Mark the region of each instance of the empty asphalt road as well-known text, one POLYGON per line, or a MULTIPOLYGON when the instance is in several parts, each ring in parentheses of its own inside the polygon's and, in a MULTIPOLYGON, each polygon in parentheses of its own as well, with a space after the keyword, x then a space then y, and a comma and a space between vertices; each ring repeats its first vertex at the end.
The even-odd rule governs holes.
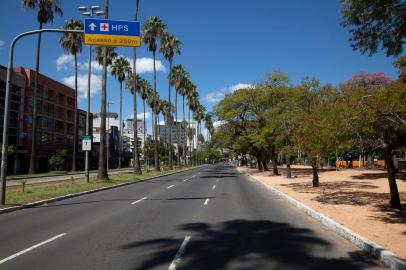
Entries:
POLYGON ((351 243, 337 235, 281 199, 272 194, 261 185, 249 179, 230 166, 221 163, 131 185, 78 197, 51 204, 0 215, 0 269, 60 269, 171 269, 192 269, 197 270, 232 269, 383 269, 382 265, 361 251, 351 243))

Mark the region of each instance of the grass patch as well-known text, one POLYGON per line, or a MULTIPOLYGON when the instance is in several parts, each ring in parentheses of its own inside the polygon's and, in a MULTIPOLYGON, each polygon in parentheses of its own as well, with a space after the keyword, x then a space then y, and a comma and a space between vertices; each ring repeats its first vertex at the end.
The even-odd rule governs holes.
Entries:
POLYGON ((20 186, 11 187, 7 188, 6 199, 6 207, 23 204, 40 200, 48 199, 54 197, 86 191, 115 185, 123 183, 141 181, 147 178, 162 175, 181 170, 175 169, 176 170, 166 171, 164 173, 153 171, 139 175, 135 175, 132 173, 126 173, 109 176, 110 180, 108 181, 100 181, 94 178, 91 179, 89 184, 86 183, 84 179, 79 179, 56 182, 38 184, 25 186, 24 192, 20 186))

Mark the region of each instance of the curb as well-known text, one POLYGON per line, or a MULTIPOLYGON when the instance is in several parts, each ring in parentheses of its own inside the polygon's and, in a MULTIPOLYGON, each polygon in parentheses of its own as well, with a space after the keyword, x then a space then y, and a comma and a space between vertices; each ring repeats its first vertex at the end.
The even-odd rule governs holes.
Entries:
POLYGON ((398 257, 388 250, 383 247, 364 237, 363 237, 338 223, 330 218, 322 214, 291 197, 275 188, 264 183, 256 179, 249 174, 245 174, 251 179, 262 184, 273 193, 286 200, 291 204, 298 208, 321 223, 325 226, 333 230, 341 236, 352 242, 354 244, 361 249, 365 251, 374 257, 377 258, 392 270, 406 270, 406 261, 398 257))
POLYGON ((206 166, 208 165, 202 165, 204 166, 199 166, 192 168, 185 169, 180 171, 173 172, 161 175, 151 177, 136 181, 132 181, 124 183, 114 185, 86 191, 60 196, 42 200, 29 203, 11 207, 0 209, 0 214, 8 213, 11 212, 27 208, 31 208, 37 206, 47 203, 50 203, 59 201, 71 198, 80 196, 97 192, 116 188, 133 184, 162 177, 171 175, 191 170, 206 166))

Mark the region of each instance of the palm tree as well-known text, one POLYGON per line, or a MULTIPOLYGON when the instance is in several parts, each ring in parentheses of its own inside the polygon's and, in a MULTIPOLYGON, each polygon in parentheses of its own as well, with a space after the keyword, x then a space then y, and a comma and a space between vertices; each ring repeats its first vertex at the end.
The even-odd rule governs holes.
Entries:
MULTIPOLYGON (((166 32, 165 32, 162 37, 161 42, 161 46, 160 51, 168 62, 169 62, 168 91, 168 101, 171 105, 171 74, 173 62, 173 59, 175 54, 179 54, 180 55, 182 43, 173 35, 166 32)), ((172 146, 172 125, 171 121, 168 122, 169 134, 169 145, 172 146)), ((172 147, 169 147, 169 169, 171 170, 173 169, 172 158, 172 147)))
POLYGON ((196 86, 192 83, 190 80, 187 86, 187 93, 188 113, 188 121, 189 129, 188 133, 189 145, 189 157, 191 160, 192 152, 192 147, 193 134, 189 133, 191 132, 191 128, 190 113, 192 109, 193 111, 196 107, 198 100, 198 94, 196 90, 196 86))
MULTIPOLYGON (((60 43, 65 52, 72 54, 74 56, 75 70, 75 99, 74 106, 75 110, 74 115, 74 132, 73 143, 72 164, 72 171, 76 171, 77 159, 78 130, 78 126, 77 99, 78 88, 77 83, 77 54, 82 52, 82 47, 83 35, 76 33, 63 33, 60 39, 60 43)), ((66 21, 65 22, 63 28, 70 30, 83 30, 83 23, 78 20, 71 19, 66 21)))
POLYGON ((146 132, 146 116, 145 103, 148 98, 153 90, 150 84, 146 79, 140 78, 138 81, 140 92, 141 97, 143 101, 143 123, 144 135, 143 133, 144 139, 143 137, 144 143, 143 153, 144 157, 144 163, 145 161, 146 154, 145 152, 146 132))
MULTIPOLYGON (((168 129, 168 127, 171 127, 173 120, 174 106, 169 101, 165 101, 165 100, 161 102, 161 111, 164 117, 164 123, 166 124, 165 129, 165 141, 167 137, 168 134, 168 142, 167 144, 170 149, 172 148, 172 144, 170 143, 171 133, 171 129, 168 129)), ((169 157, 168 161, 169 163, 169 168, 171 168, 170 165, 171 165, 170 162, 172 154, 172 151, 170 150, 168 151, 169 157)))
POLYGON ((157 119, 159 114, 161 110, 160 105, 161 107, 161 100, 158 93, 156 91, 152 91, 149 96, 148 99, 148 105, 150 106, 152 113, 152 125, 153 137, 155 141, 154 158, 154 162, 155 170, 159 169, 160 171, 160 166, 155 163, 159 162, 159 158, 157 158, 156 154, 159 153, 158 138, 158 129, 157 125, 158 125, 157 119))
POLYGON ((177 99, 178 93, 182 92, 182 88, 185 80, 188 76, 188 73, 187 73, 182 65, 176 65, 171 68, 169 77, 170 83, 171 85, 175 87, 175 114, 177 129, 177 143, 178 147, 177 148, 178 152, 177 156, 178 160, 178 165, 181 166, 180 157, 180 127, 178 124, 178 118, 177 113, 178 109, 177 104, 177 99))
MULTIPOLYGON (((133 95, 133 112, 134 118, 133 118, 134 140, 134 154, 133 158, 134 172, 136 174, 142 174, 142 172, 140 164, 139 154, 138 143, 138 138, 137 105, 137 97, 136 92, 138 91, 135 91, 133 95)), ((134 79, 133 84, 134 84, 133 88, 135 89, 139 89, 138 85, 138 80, 139 76, 137 76, 136 67, 136 53, 137 49, 135 46, 133 49, 133 57, 132 61, 133 67, 133 74, 132 74, 134 79)), ((135 0, 135 12, 134 19, 136 22, 138 18, 139 4, 139 0, 135 0)), ((144 142, 145 144, 145 139, 144 142)))
MULTIPOLYGON (((204 118, 205 114, 205 107, 199 103, 195 111, 194 117, 197 123, 196 136, 196 140, 198 143, 199 135, 201 135, 201 122, 204 118)), ((196 160, 196 164, 198 160, 197 159, 198 158, 197 153, 199 149, 198 144, 197 144, 196 160)))
MULTIPOLYGON (((154 92, 157 92, 156 83, 156 65, 155 61, 156 57, 157 43, 158 39, 161 38, 165 30, 166 26, 160 19, 154 16, 150 16, 142 25, 142 37, 143 41, 148 47, 148 48, 153 54, 153 85, 154 92)), ((155 155, 154 153, 155 161, 155 170, 160 171, 158 148, 157 131, 157 127, 155 124, 155 155)), ((157 116, 157 114, 153 114, 153 118, 157 116)))
MULTIPOLYGON (((122 168, 122 153, 123 149, 122 140, 122 90, 122 83, 131 72, 132 69, 131 69, 129 61, 125 58, 121 56, 117 58, 116 58, 111 67, 111 74, 114 75, 119 82, 120 84, 120 133, 119 154, 119 161, 118 168, 122 168)), ((136 94, 135 92, 134 95, 136 94)))
MULTIPOLYGON (((107 67, 112 64, 112 63, 117 56, 115 52, 115 47, 96 46, 95 49, 96 55, 96 59, 101 66, 102 64, 102 81, 101 102, 101 106, 100 137, 100 143, 99 160, 99 164, 97 178, 101 180, 108 180, 107 168, 106 159, 106 108, 107 102, 106 98, 107 92, 107 67)), ((105 10, 106 18, 108 18, 108 0, 105 0, 105 10)))
POLYGON ((182 77, 180 85, 182 86, 178 89, 179 94, 182 96, 183 117, 182 123, 183 137, 184 137, 182 149, 182 153, 183 159, 185 162, 186 164, 186 130, 187 124, 185 121, 185 115, 186 117, 185 110, 185 97, 187 96, 188 92, 188 86, 190 85, 190 81, 189 74, 187 74, 187 76, 182 77))
MULTIPOLYGON (((44 24, 51 22, 52 23, 54 18, 54 14, 58 14, 62 16, 63 14, 61 7, 60 0, 23 0, 22 3, 23 7, 28 10, 38 10, 37 15, 37 21, 39 24, 39 29, 42 29, 44 24)), ((36 66, 34 82, 33 97, 32 127, 31 144, 31 152, 29 170, 29 174, 35 173, 36 168, 35 164, 36 158, 36 134, 37 106, 37 101, 38 79, 40 59, 41 37, 41 33, 39 33, 38 36, 36 56, 36 66)))

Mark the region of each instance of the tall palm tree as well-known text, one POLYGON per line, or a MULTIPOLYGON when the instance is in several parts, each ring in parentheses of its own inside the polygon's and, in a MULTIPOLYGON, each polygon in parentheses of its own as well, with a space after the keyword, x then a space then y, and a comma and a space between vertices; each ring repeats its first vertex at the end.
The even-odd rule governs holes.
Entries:
MULTIPOLYGON (((72 171, 76 171, 77 159, 78 132, 77 94, 78 93, 77 74, 77 54, 82 52, 83 34, 73 33, 63 33, 60 39, 60 43, 65 52, 71 53, 74 57, 75 73, 75 97, 74 106, 75 110, 74 115, 74 133, 73 142, 72 165, 72 171)), ((83 23, 78 20, 71 19, 66 21, 65 22, 63 28, 70 30, 83 30, 83 23)))
MULTIPOLYGON (((154 16, 150 16, 142 25, 142 37, 143 41, 147 46, 149 51, 153 52, 153 86, 154 92, 157 92, 156 83, 156 64, 155 62, 156 58, 157 42, 162 36, 165 30, 166 26, 160 19, 154 16)), ((154 128, 155 130, 155 151, 154 155, 155 161, 155 170, 160 172, 159 155, 158 149, 157 128, 156 124, 154 128)), ((153 117, 158 116, 154 112, 153 117)))
POLYGON ((189 149, 189 164, 191 164, 192 150, 193 136, 194 135, 190 133, 191 131, 191 125, 190 112, 195 109, 197 104, 198 98, 198 94, 196 90, 196 86, 192 83, 190 80, 187 86, 187 93, 188 113, 188 123, 189 129, 188 129, 189 149))
MULTIPOLYGON (((102 64, 102 78, 101 101, 101 109, 100 114, 101 118, 100 125, 100 137, 99 160, 97 178, 101 180, 108 180, 107 165, 106 155, 107 151, 106 142, 106 117, 107 95, 107 69, 109 60, 108 57, 109 56, 108 51, 114 51, 114 47, 96 47, 96 55, 98 50, 102 52, 96 56, 98 62, 102 64)), ((105 19, 108 19, 109 5, 109 0, 104 0, 104 9, 105 19)), ((112 63, 113 59, 111 59, 110 66, 112 63)), ((110 54, 111 57, 114 54, 110 54)))
MULTIPOLYGON (((37 15, 37 21, 39 24, 39 29, 42 29, 44 24, 51 22, 52 23, 54 19, 55 14, 63 15, 60 0, 23 0, 22 3, 23 7, 28 10, 38 10, 37 15)), ((36 161, 36 133, 37 105, 38 77, 39 71, 40 58, 41 38, 41 33, 39 33, 38 36, 36 56, 36 66, 34 82, 34 89, 31 89, 33 92, 32 132, 31 139, 31 152, 29 170, 29 174, 35 173, 36 169, 35 163, 36 161)))
MULTIPOLYGON (((187 124, 185 121, 186 114, 185 113, 185 97, 187 96, 188 90, 188 86, 190 85, 190 81, 189 74, 187 74, 187 75, 181 78, 181 84, 180 82, 181 87, 178 89, 178 93, 182 96, 182 100, 183 116, 182 124, 183 138, 184 138, 182 148, 182 153, 183 159, 186 163, 186 139, 187 141, 186 134, 186 130, 187 124)), ((179 134, 180 134, 180 130, 179 129, 179 134)), ((180 139, 180 135, 179 136, 180 139)))
POLYGON ((197 148, 196 157, 196 163, 198 163, 198 156, 199 146, 198 142, 199 138, 199 135, 201 135, 201 122, 204 118, 205 114, 205 110, 204 106, 199 103, 194 113, 194 117, 196 122, 197 122, 196 135, 197 148))
MULTIPOLYGON (((123 152, 122 128, 123 124, 122 119, 122 84, 128 76, 131 72, 131 67, 129 61, 125 58, 121 56, 117 58, 116 58, 113 63, 111 67, 111 74, 114 75, 119 82, 120 86, 120 132, 119 153, 119 162, 118 167, 121 168, 122 166, 122 150, 123 152)), ((136 120, 136 115, 135 117, 135 122, 136 120)), ((137 140, 134 141, 137 142, 137 140)), ((135 92, 134 95, 136 94, 135 92)))
POLYGON ((152 87, 148 81, 146 79, 140 78, 138 81, 138 82, 140 89, 140 95, 143 101, 143 123, 144 135, 143 133, 144 139, 143 137, 144 143, 143 151, 144 159, 144 163, 145 161, 146 154, 145 152, 146 132, 146 116, 145 103, 146 101, 149 97, 152 91, 152 87))
POLYGON ((157 128, 158 122, 157 123, 158 116, 161 110, 161 100, 158 93, 156 91, 152 91, 149 96, 147 101, 149 106, 150 106, 152 113, 152 121, 153 137, 155 141, 154 158, 154 162, 155 170, 158 168, 160 171, 160 166, 155 163, 159 162, 159 158, 156 158, 156 154, 159 153, 158 138, 158 126, 157 128))
MULTIPOLYGON (((169 101, 165 101, 165 100, 161 102, 161 111, 164 118, 165 128, 165 141, 168 136, 168 141, 167 145, 170 149, 172 148, 172 144, 170 143, 171 133, 171 129, 167 128, 170 127, 172 124, 173 120, 174 106, 169 101)), ((168 163, 171 159, 172 151, 170 150, 168 152, 169 156, 168 163)), ((169 167, 170 167, 170 163, 169 163, 169 167)))
MULTIPOLYGON (((168 91, 168 101, 171 105, 171 74, 173 62, 173 59, 175 54, 179 54, 180 55, 182 43, 172 34, 165 32, 162 36, 161 42, 161 46, 160 51, 163 55, 165 59, 169 62, 168 91)), ((169 134, 169 169, 171 170, 173 169, 172 158, 172 124, 170 120, 167 124, 168 124, 169 134)))
POLYGON ((183 86, 185 78, 189 76, 182 65, 176 65, 171 68, 169 78, 170 84, 175 87, 175 116, 177 128, 177 157, 178 165, 181 166, 180 157, 180 127, 178 121, 178 117, 177 115, 178 111, 177 100, 178 94, 183 86))
MULTIPOLYGON (((142 172, 140 164, 139 153, 138 142, 138 138, 137 105, 137 97, 136 90, 133 95, 133 113, 134 117, 133 121, 134 137, 134 157, 133 155, 134 173, 136 174, 142 174, 142 172)), ((133 89, 139 89, 138 85, 138 78, 136 70, 136 53, 137 49, 135 46, 133 49, 133 57, 132 61, 133 67, 133 74, 134 82, 133 80, 134 85, 133 89)), ((136 22, 138 18, 139 4, 139 0, 135 0, 135 12, 134 19, 136 22)), ((144 142, 145 144, 145 139, 144 142)))

